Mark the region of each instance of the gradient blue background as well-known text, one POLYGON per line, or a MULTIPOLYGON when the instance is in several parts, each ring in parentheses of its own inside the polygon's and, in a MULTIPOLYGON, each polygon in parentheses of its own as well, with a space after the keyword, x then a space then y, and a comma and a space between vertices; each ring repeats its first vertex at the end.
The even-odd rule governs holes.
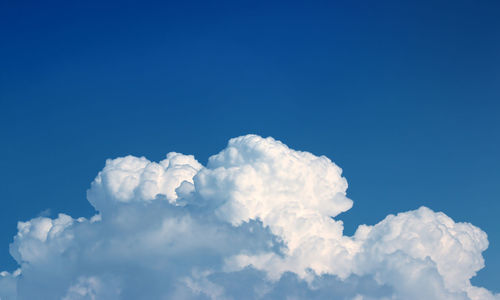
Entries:
POLYGON ((232 1, 220 2, 196 1, 146 2, 67 1, 39 3, 4 0, 0 2, 0 270, 13 270, 17 266, 8 253, 8 246, 16 232, 16 222, 42 214, 52 216, 62 211, 75 217, 93 215, 94 211, 85 198, 85 192, 107 158, 132 154, 160 161, 169 150, 195 155, 202 163, 223 148, 229 138, 248 133, 276 137, 293 148, 326 155, 342 167, 350 185, 348 195, 355 203, 352 210, 340 216, 349 235, 361 223, 374 224, 389 214, 418 208, 422 205, 444 212, 457 221, 471 222, 488 233, 491 247, 484 253, 487 267, 472 281, 499 293, 500 245, 500 6, 500 1, 418 1, 404 4, 399 1, 322 1, 316 2, 232 1))

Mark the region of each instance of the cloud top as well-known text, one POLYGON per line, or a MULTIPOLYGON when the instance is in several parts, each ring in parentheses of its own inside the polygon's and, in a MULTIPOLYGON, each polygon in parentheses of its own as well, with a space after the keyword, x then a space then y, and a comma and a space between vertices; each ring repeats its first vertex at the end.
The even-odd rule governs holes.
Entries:
POLYGON ((500 299, 499 295, 471 285, 470 280, 485 264, 481 253, 488 247, 487 234, 469 223, 457 223, 444 214, 425 207, 389 216, 374 226, 360 225, 353 236, 343 235, 343 222, 335 219, 337 215, 350 209, 353 203, 346 195, 347 183, 340 168, 326 157, 291 149, 279 141, 254 135, 230 139, 226 148, 210 158, 207 166, 203 166, 192 156, 171 152, 159 163, 131 156, 108 160, 91 185, 86 196, 98 213, 90 219, 75 218, 60 213, 57 218, 38 217, 18 224, 18 232, 9 250, 19 265, 18 271, 0 273, 0 299, 323 299, 464 299, 477 300, 500 299))

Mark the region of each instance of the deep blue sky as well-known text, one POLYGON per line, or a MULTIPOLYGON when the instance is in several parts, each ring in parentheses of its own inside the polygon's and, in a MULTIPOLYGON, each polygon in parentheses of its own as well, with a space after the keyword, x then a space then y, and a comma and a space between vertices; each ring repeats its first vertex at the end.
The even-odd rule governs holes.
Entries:
POLYGON ((347 195, 355 201, 353 209, 341 216, 350 235, 360 223, 374 224, 389 214, 418 208, 422 205, 444 212, 457 221, 471 222, 488 233, 491 247, 484 253, 487 267, 472 281, 499 293, 500 245, 500 7, 500 1, 420 1, 404 4, 399 1, 343 1, 305 2, 241 1, 214 2, 202 1, 143 2, 123 1, 120 5, 103 1, 63 1, 42 4, 5 0, 0 2, 0 257, 0 270, 13 270, 16 265, 8 253, 8 246, 16 232, 16 222, 43 214, 52 215, 63 212, 76 217, 93 215, 93 210, 85 198, 85 191, 107 158, 132 154, 160 161, 169 150, 195 155, 202 163, 223 148, 229 138, 248 133, 276 137, 293 148, 326 155, 342 167, 350 185, 347 195))

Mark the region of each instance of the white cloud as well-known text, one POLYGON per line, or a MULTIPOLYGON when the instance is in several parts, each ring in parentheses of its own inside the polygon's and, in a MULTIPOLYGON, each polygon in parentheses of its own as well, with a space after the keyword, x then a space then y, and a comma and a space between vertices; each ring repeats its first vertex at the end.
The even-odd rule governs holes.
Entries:
POLYGON ((469 280, 485 265, 481 254, 488 246, 486 234, 469 223, 457 223, 442 213, 437 213, 425 207, 412 211, 389 216, 374 226, 361 225, 352 237, 343 235, 343 223, 333 218, 352 207, 352 201, 346 197, 347 181, 341 175, 341 169, 325 157, 293 150, 271 138, 249 135, 230 140, 226 149, 210 158, 205 168, 191 156, 170 152, 166 159, 158 163, 131 156, 109 160, 91 185, 87 195, 98 214, 89 220, 60 214, 56 219, 41 217, 20 223, 10 251, 21 268, 13 274, 0 272, 0 299, 318 299, 500 299, 485 289, 472 286, 469 280))
POLYGON ((133 156, 129 156, 106 161, 106 165, 93 182, 91 188, 88 192, 88 199, 93 206, 98 210, 102 212, 108 209, 113 210, 112 206, 130 202, 148 202, 153 200, 158 196, 164 197, 171 203, 175 203, 178 197, 176 190, 185 180, 187 184, 193 184, 193 177, 203 166, 196 161, 192 155, 184 155, 172 152, 167 154, 167 158, 158 163, 152 162, 143 157, 139 158, 133 156))
POLYGON ((20 274, 20 269, 18 269, 11 274, 11 273, 4 271, 0 272, 0 299, 16 299, 16 289, 18 277, 20 274))

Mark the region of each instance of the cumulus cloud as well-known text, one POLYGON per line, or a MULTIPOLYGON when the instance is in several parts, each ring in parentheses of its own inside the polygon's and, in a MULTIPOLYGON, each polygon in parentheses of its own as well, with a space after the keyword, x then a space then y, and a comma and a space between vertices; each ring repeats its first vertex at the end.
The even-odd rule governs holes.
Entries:
POLYGON ((294 150, 271 138, 248 135, 230 140, 226 148, 210 158, 207 166, 203 166, 192 156, 171 152, 159 163, 131 156, 108 160, 91 185, 86 196, 97 212, 93 218, 76 218, 63 214, 53 219, 42 216, 18 224, 18 232, 9 250, 20 267, 15 272, 0 272, 0 299, 270 299, 442 299, 499 300, 500 296, 483 288, 472 286, 470 280, 484 265, 482 253, 488 246, 486 233, 468 223, 457 223, 442 213, 423 207, 416 210, 388 216, 379 223, 371 226, 361 224, 353 236, 343 235, 343 222, 335 219, 337 215, 350 209, 353 203, 346 195, 347 183, 340 168, 326 157, 294 150))

